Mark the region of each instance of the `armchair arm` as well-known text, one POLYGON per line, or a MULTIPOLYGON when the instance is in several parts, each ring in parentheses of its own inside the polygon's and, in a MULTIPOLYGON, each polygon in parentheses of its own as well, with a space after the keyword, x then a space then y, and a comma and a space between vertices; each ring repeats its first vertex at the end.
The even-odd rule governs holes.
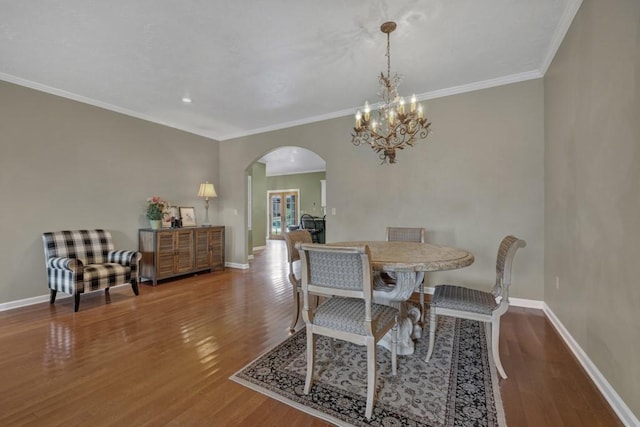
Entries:
POLYGON ((76 272, 82 270, 83 266, 82 262, 78 259, 65 257, 52 257, 47 260, 47 267, 55 269, 66 270, 76 272))
POLYGON ((113 263, 117 263, 126 266, 137 265, 140 260, 142 256, 140 252, 136 251, 122 250, 113 250, 108 252, 107 257, 107 262, 113 263))

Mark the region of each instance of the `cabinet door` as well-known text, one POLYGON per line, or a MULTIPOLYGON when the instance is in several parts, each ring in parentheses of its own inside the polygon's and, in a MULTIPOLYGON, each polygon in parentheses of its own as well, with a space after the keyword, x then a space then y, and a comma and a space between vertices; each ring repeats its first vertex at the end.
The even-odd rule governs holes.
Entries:
POLYGON ((195 257, 196 269, 205 269, 210 268, 211 264, 211 252, 210 235, 210 231, 206 229, 198 229, 195 233, 195 257))
POLYGON ((175 238, 174 247, 176 251, 175 268, 175 272, 178 273, 191 272, 194 268, 194 256, 193 252, 194 244, 194 235, 193 230, 180 230, 175 233, 175 238))
POLYGON ((225 244, 224 237, 224 227, 220 227, 210 231, 210 237, 211 259, 210 263, 212 269, 224 269, 224 248, 225 244))
POLYGON ((174 243, 174 231, 160 231, 156 233, 157 242, 156 253, 157 260, 156 271, 156 277, 161 278, 171 276, 174 272, 174 260, 175 256, 174 243))

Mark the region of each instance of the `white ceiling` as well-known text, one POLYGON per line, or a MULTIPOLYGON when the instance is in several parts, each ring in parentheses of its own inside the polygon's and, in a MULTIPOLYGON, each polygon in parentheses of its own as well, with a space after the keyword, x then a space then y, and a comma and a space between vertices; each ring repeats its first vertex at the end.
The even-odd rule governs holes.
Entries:
POLYGON ((309 150, 299 147, 285 146, 272 151, 261 158, 259 161, 265 163, 266 167, 266 176, 288 175, 292 174, 318 172, 322 172, 326 171, 326 162, 320 156, 309 150))
POLYGON ((178 0, 0 0, 0 79, 74 99, 219 140, 352 114, 366 101, 377 102, 378 74, 386 68, 386 36, 378 30, 382 21, 395 20, 399 26, 391 36, 391 69, 405 77, 399 91, 406 96, 415 93, 421 100, 540 77, 545 72, 582 0, 274 0, 268 1, 178 0), (191 104, 181 102, 183 95, 193 98, 191 104))

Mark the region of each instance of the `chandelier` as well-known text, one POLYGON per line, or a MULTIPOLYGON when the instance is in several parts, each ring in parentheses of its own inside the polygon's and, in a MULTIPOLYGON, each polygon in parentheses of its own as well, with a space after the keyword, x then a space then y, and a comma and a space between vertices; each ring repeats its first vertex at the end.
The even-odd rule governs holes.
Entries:
POLYGON ((366 101, 362 113, 359 109, 356 115, 352 143, 357 146, 361 144, 367 144, 378 153, 382 164, 388 163, 395 164, 396 150, 401 150, 408 146, 414 146, 418 139, 424 139, 429 135, 431 123, 425 118, 421 105, 417 104, 415 94, 411 97, 409 105, 405 107, 405 100, 398 95, 397 89, 401 80, 397 74, 391 76, 390 69, 390 33, 396 29, 396 23, 390 21, 382 24, 380 28, 383 33, 387 34, 387 76, 382 71, 379 78, 381 88, 378 94, 381 100, 377 107, 377 120, 372 118, 371 108, 366 101))

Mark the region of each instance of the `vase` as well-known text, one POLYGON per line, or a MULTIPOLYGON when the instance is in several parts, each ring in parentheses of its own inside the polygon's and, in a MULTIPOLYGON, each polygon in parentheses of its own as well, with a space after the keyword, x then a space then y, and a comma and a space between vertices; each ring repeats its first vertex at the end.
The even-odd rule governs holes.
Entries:
POLYGON ((148 220, 150 221, 150 225, 151 229, 152 229, 156 230, 161 228, 162 222, 161 220, 148 220))

